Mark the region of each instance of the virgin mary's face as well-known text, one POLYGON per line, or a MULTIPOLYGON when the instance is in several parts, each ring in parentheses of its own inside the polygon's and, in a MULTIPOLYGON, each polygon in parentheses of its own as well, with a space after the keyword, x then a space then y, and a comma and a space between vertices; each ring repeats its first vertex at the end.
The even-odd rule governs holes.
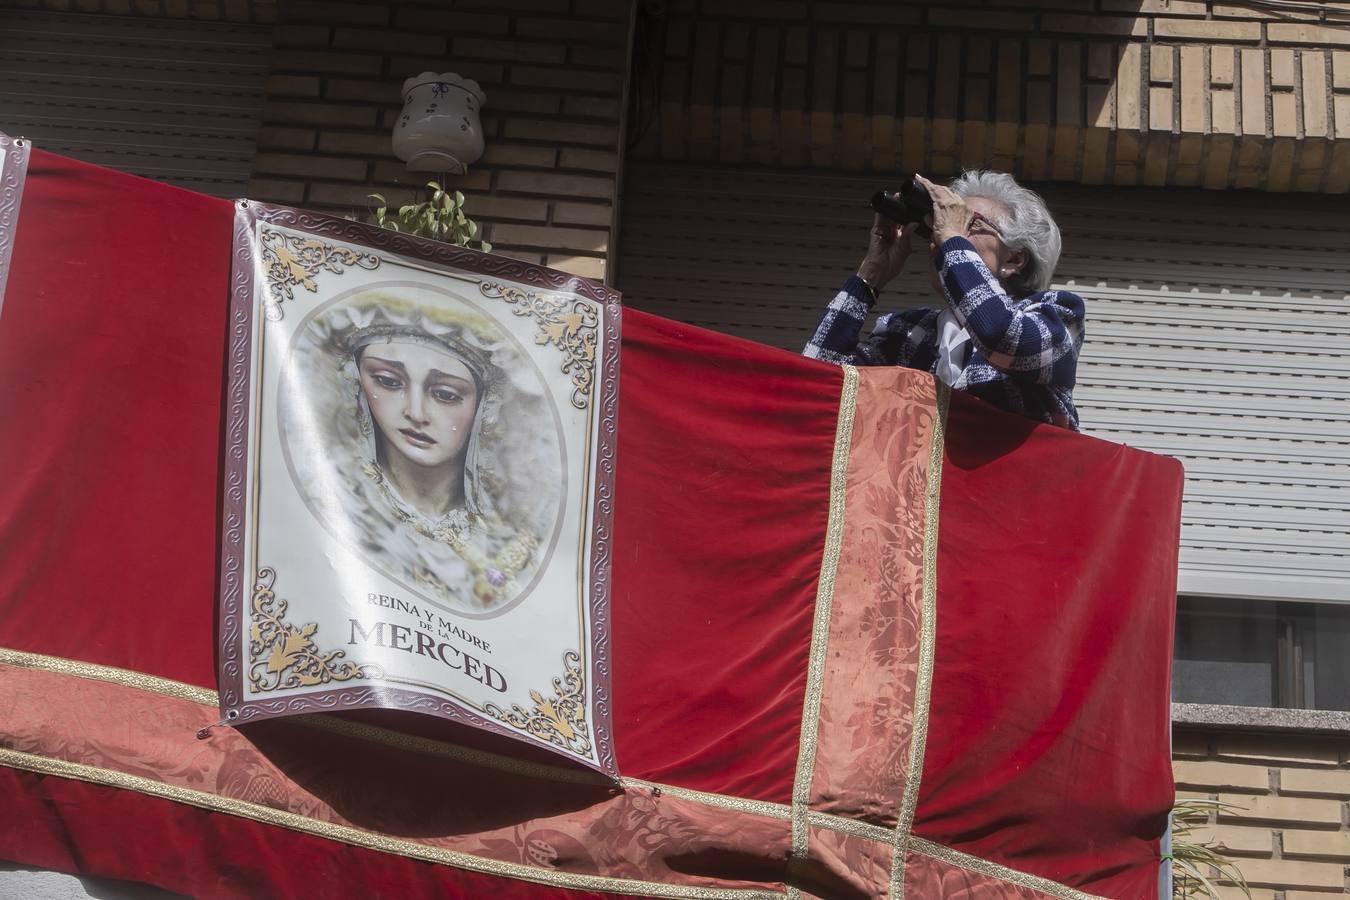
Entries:
POLYGON ((359 367, 361 386, 388 453, 396 453, 417 466, 432 468, 450 464, 460 457, 467 443, 479 399, 475 382, 469 369, 461 360, 440 349, 414 342, 394 340, 367 346, 361 356, 359 367))

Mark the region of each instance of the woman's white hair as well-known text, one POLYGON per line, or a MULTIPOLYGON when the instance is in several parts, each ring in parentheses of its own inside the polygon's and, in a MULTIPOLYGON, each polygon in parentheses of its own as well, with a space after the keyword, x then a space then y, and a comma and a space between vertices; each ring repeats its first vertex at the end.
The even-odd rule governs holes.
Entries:
POLYGON ((1003 205, 1008 212, 994 221, 1007 248, 1026 250, 1029 260, 1023 268, 1006 279, 1006 285, 1011 295, 1022 297, 1049 288, 1061 251, 1061 233, 1043 199, 1036 192, 1018 184, 1011 175, 987 170, 967 170, 950 184, 950 188, 961 197, 978 197, 995 201, 1003 205))

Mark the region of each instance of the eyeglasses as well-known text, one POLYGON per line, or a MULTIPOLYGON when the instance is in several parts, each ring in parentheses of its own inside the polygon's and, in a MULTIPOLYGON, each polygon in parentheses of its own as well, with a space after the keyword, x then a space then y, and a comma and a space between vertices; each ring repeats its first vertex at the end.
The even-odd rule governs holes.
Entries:
POLYGON ((1003 240, 1001 233, 997 226, 978 212, 972 212, 970 224, 967 231, 968 235, 983 234, 991 235, 1001 241, 1003 240))

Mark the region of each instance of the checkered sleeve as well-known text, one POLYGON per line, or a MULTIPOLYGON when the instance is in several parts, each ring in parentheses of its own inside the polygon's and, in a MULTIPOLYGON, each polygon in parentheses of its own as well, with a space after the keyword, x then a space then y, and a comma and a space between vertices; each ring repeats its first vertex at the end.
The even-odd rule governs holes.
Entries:
POLYGON ((869 343, 859 341, 861 329, 873 303, 870 292, 863 281, 856 276, 850 276, 843 286, 826 307, 813 335, 803 350, 805 356, 830 362, 868 365, 884 362, 879 356, 876 348, 869 343))
POLYGON ((1070 387, 1074 384, 1077 358, 1083 340, 1085 308, 1082 298, 1068 291, 1043 291, 1016 302, 1007 294, 967 239, 955 236, 942 244, 939 275, 947 300, 985 358, 998 369, 1048 385, 1070 387))

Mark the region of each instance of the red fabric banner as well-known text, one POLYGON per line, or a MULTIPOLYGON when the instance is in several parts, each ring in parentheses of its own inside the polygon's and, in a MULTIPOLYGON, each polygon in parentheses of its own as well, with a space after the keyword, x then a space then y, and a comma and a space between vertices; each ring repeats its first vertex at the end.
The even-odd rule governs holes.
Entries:
POLYGON ((140 881, 199 896, 535 895, 537 891, 648 895, 778 895, 790 884, 821 896, 936 895, 1151 897, 1171 783, 1167 749, 1167 695, 1181 477, 1175 462, 1005 415, 964 396, 941 396, 929 376, 901 370, 845 370, 629 310, 624 312, 612 587, 613 720, 622 791, 498 738, 432 719, 374 714, 341 720, 350 759, 302 722, 219 730, 199 743, 188 733, 210 722, 231 204, 34 151, 0 323, 0 579, 0 788, 12 813, 0 827, 0 859, 140 881), (5 715, 65 695, 43 715, 5 715))
POLYGON ((1091 890, 1111 896, 1145 896, 1156 891, 1149 867, 1173 797, 1169 752, 1170 674, 1182 476, 1179 463, 1059 429, 1038 427, 962 395, 953 395, 948 420, 937 575, 938 634, 931 718, 915 834, 1006 865, 1078 884, 1071 873, 1099 872, 1091 890))

